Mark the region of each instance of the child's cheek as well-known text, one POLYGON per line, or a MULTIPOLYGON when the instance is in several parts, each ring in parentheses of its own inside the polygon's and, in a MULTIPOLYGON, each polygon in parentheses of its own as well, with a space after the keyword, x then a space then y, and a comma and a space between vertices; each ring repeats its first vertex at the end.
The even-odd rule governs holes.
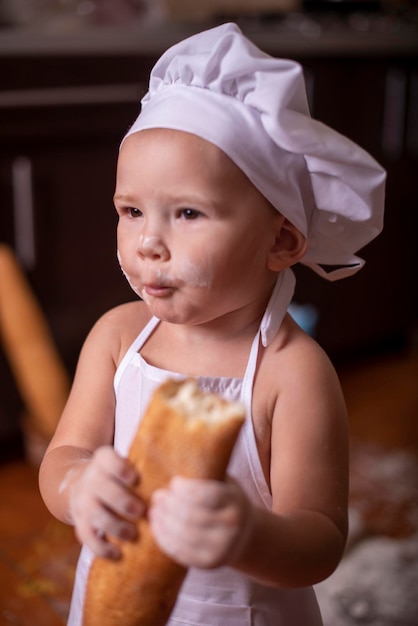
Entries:
POLYGON ((122 272, 129 285, 136 295, 137 295, 142 298, 143 298, 142 292, 139 291, 133 284, 129 276, 125 271, 122 265, 122 261, 121 256, 118 249, 117 254, 117 258, 122 272))
POLYGON ((212 283, 213 273, 211 263, 209 258, 202 257, 198 257, 198 260, 194 260, 187 256, 180 257, 176 264, 178 277, 188 286, 198 288, 209 289, 212 283))

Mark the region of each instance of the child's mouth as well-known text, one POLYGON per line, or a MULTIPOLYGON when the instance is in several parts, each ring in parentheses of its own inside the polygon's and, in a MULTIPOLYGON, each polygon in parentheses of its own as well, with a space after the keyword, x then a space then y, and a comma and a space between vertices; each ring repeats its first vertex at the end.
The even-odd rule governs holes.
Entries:
POLYGON ((169 285, 149 284, 143 285, 143 292, 150 297, 165 297, 172 294, 173 290, 173 287, 169 285))

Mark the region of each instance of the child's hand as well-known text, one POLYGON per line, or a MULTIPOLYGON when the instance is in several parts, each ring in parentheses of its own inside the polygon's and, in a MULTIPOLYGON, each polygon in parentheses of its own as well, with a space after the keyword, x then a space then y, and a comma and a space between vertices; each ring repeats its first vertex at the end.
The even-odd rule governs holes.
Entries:
POLYGON ((181 565, 203 568, 212 568, 236 561, 249 538, 252 522, 252 506, 241 488, 234 482, 223 482, 175 477, 167 489, 159 490, 154 493, 149 514, 152 530, 157 542, 162 550, 181 565))
POLYGON ((119 456, 112 447, 105 446, 98 449, 90 460, 83 465, 71 470, 68 479, 70 513, 78 539, 89 547, 96 555, 109 558, 117 558, 121 555, 118 546, 108 540, 111 536, 122 539, 131 540, 136 539, 136 526, 134 522, 144 513, 144 506, 141 501, 130 489, 139 481, 138 473, 128 460, 119 456))

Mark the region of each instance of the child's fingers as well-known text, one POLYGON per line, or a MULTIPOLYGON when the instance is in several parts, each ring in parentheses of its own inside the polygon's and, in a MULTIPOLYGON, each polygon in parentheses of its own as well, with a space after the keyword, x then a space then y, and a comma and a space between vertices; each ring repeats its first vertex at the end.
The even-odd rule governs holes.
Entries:
POLYGON ((113 476, 123 484, 132 487, 136 485, 139 479, 139 475, 134 465, 129 462, 129 460, 117 454, 111 446, 102 446, 95 451, 94 458, 94 462, 98 471, 102 471, 107 474, 113 476))
POLYGON ((164 494, 160 494, 156 500, 160 500, 150 511, 150 521, 152 530, 157 542, 162 550, 181 565, 203 568, 210 568, 219 566, 226 563, 227 558, 236 542, 239 531, 238 527, 224 522, 218 512, 207 515, 207 510, 197 509, 193 506, 185 507, 169 494, 166 499, 164 494))
POLYGON ((138 496, 116 482, 112 481, 108 481, 96 495, 102 506, 122 518, 131 521, 135 521, 145 513, 145 506, 138 496))
POLYGON ((205 507, 215 509, 224 507, 229 501, 230 491, 228 483, 213 480, 199 479, 193 479, 176 476, 171 481, 169 487, 170 492, 183 500, 192 502, 196 505, 205 506, 205 507))
POLYGON ((239 486, 235 482, 223 483, 215 481, 180 479, 175 478, 167 489, 156 491, 153 496, 149 517, 154 535, 161 548, 175 560, 185 565, 208 568, 214 567, 227 563, 233 558, 248 535, 247 530, 247 519, 251 505, 239 486))
POLYGON ((109 558, 117 558, 120 552, 118 547, 111 542, 112 537, 124 540, 135 540, 137 537, 137 530, 135 524, 119 518, 102 506, 98 504, 91 514, 80 520, 76 527, 76 534, 79 540, 86 545, 97 555, 109 558))
POLYGON ((159 528, 165 527, 171 534, 181 534, 186 529, 197 529, 201 532, 213 532, 214 528, 236 528, 242 525, 244 517, 248 507, 246 498, 233 486, 229 487, 223 483, 217 484, 210 481, 193 481, 186 487, 177 489, 171 488, 157 491, 153 494, 150 514, 150 519, 158 520, 159 528))
POLYGON ((102 447, 96 451, 90 467, 86 470, 85 483, 90 486, 86 487, 102 506, 123 518, 134 521, 144 514, 145 508, 139 497, 129 489, 139 481, 138 471, 130 464, 128 460, 117 455, 111 447, 102 447))
POLYGON ((78 540, 92 551, 95 556, 112 559, 114 560, 119 558, 121 554, 120 548, 115 544, 109 541, 103 531, 100 531, 91 527, 87 527, 83 529, 83 527, 76 527, 75 531, 78 540))
POLYGON ((92 459, 71 485, 70 490, 70 503, 71 517, 76 528, 76 533, 79 539, 88 546, 96 554, 113 558, 118 553, 118 549, 106 540, 116 537, 124 540, 134 540, 137 535, 135 521, 145 513, 145 506, 138 496, 131 490, 131 486, 138 481, 138 473, 126 460, 118 456, 110 447, 104 447, 97 450, 92 459))
POLYGON ((118 517, 111 512, 100 506, 95 512, 90 522, 90 526, 100 538, 107 537, 117 537, 124 540, 134 540, 137 536, 137 530, 135 524, 118 517))

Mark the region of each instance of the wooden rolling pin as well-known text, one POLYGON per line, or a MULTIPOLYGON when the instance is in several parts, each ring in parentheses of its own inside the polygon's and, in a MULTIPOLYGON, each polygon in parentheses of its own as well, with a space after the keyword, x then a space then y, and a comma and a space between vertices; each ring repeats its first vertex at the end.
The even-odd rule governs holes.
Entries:
POLYGON ((48 441, 52 437, 68 396, 70 385, 69 377, 55 344, 43 312, 12 250, 6 244, 0 244, 0 337, 14 377, 31 421, 31 428, 48 441))

